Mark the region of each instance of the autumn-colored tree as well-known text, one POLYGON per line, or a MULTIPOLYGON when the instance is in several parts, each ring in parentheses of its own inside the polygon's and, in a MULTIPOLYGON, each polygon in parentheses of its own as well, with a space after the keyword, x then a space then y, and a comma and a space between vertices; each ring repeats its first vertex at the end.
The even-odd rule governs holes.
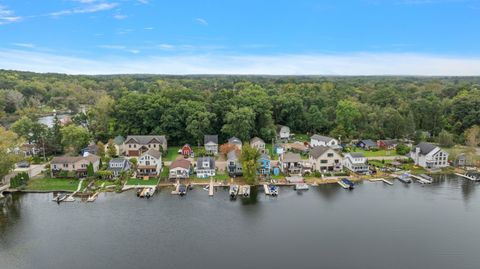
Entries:
POLYGON ((107 146, 107 154, 108 156, 113 158, 113 157, 117 156, 117 151, 115 145, 113 141, 113 139, 109 139, 107 146))
POLYGON ((236 145, 228 143, 227 143, 220 145, 220 153, 224 155, 227 155, 229 152, 234 150, 238 152, 236 153, 240 153, 240 151, 236 145))
POLYGON ((102 141, 98 141, 97 144, 97 155, 103 158, 104 156, 105 158, 105 146, 103 142, 102 141))

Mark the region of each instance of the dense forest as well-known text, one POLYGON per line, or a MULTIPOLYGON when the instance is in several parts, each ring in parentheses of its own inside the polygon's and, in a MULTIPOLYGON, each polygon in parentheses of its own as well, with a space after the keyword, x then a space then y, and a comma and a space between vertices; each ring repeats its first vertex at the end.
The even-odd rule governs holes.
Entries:
POLYGON ((0 123, 7 127, 17 120, 28 118, 35 122, 37 117, 53 110, 78 112, 79 106, 84 103, 90 107, 86 115, 76 115, 74 122, 87 127, 91 139, 106 141, 115 135, 142 134, 166 134, 170 144, 203 143, 203 134, 219 134, 222 141, 232 135, 246 140, 257 135, 270 142, 275 134, 275 124, 288 125, 294 133, 310 134, 317 133, 339 137, 344 141, 361 138, 379 139, 386 138, 407 138, 415 140, 434 140, 440 135, 450 135, 457 143, 464 143, 465 131, 475 125, 480 125, 480 77, 360 77, 286 76, 177 76, 143 75, 81 76, 8 71, 0 71, 0 123))

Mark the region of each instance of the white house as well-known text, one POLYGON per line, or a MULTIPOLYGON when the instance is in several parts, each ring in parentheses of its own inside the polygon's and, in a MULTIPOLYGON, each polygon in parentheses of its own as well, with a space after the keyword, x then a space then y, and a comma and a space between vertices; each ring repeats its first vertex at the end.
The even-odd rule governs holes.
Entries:
POLYGON ((415 146, 413 150, 410 154, 410 156, 414 161, 416 165, 421 166, 425 168, 431 169, 440 168, 448 166, 448 153, 437 146, 426 142, 422 142, 415 146))
POLYGON ((265 149, 266 146, 265 141, 258 137, 255 137, 251 139, 250 142, 251 147, 257 149, 260 153, 264 153, 266 152, 265 149))
POLYGON ((290 137, 290 128, 286 126, 280 125, 278 125, 277 128, 277 134, 280 140, 288 140, 290 137))
POLYGON ((174 161, 173 161, 170 166, 169 175, 169 179, 185 179, 189 178, 190 174, 191 164, 189 160, 183 159, 179 159, 174 161))
POLYGON ((150 149, 144 153, 138 158, 137 171, 137 175, 138 177, 145 176, 157 176, 160 174, 162 167, 162 158, 161 154, 158 150, 152 149, 150 149))
POLYGON ((215 162, 214 158, 210 157, 199 157, 197 161, 197 165, 196 170, 197 178, 207 178, 211 176, 215 176, 215 162))
POLYGON ((204 138, 204 147, 207 153, 214 154, 214 155, 218 154, 218 135, 205 135, 204 138))
POLYGON ((362 153, 358 153, 354 152, 355 153, 349 153, 345 155, 343 163, 344 167, 356 173, 367 173, 369 170, 366 157, 362 153))
POLYGON ((319 172, 328 171, 341 171, 343 166, 342 162, 343 158, 338 152, 329 147, 321 146, 315 146, 310 150, 309 155, 309 159, 312 164, 313 171, 321 171, 319 172))
POLYGON ((336 139, 329 137, 316 134, 315 134, 311 137, 310 141, 310 145, 311 147, 320 146, 330 147, 334 149, 336 149, 340 148, 339 141, 336 139))

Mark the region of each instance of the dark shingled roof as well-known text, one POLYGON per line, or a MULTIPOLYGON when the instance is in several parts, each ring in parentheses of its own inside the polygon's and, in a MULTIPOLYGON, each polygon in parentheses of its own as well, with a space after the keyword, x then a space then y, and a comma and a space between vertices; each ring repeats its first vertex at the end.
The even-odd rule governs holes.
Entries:
POLYGON ((216 144, 218 144, 218 135, 205 135, 204 138, 204 144, 206 144, 210 142, 212 142, 216 144))
POLYGON ((158 141, 162 144, 166 143, 166 137, 163 135, 132 135, 127 137, 125 141, 127 143, 132 139, 137 143, 143 145, 149 144, 154 139, 158 141))
POLYGON ((329 150, 329 147, 321 146, 314 146, 310 151, 310 156, 316 159, 322 155, 327 151, 329 150))
POLYGON ((257 142, 261 142, 265 144, 264 140, 258 137, 255 137, 250 140, 250 144, 256 143, 257 142))
POLYGON ((361 142, 365 145, 369 147, 377 147, 377 145, 373 140, 369 139, 367 139, 359 141, 361 142))
POLYGON ((215 162, 214 158, 210 157, 199 157, 197 161, 197 169, 204 169, 203 164, 204 161, 208 161, 209 163, 209 169, 215 169, 215 162))
POLYGON ((330 137, 329 137, 316 134, 315 134, 310 138, 312 139, 325 142, 327 143, 332 140, 335 139, 330 137))
POLYGON ((353 152, 349 154, 354 158, 360 158, 364 157, 364 154, 359 152, 353 152))
POLYGON ((89 154, 89 155, 85 157, 81 156, 66 156, 54 157, 51 161, 51 163, 74 163, 80 160, 85 159, 92 163, 100 160, 100 157, 97 156, 92 154, 89 154))
POLYGON ((429 153, 437 147, 438 146, 428 143, 424 142, 420 142, 416 147, 416 148, 420 148, 420 153, 424 155, 428 154, 429 153))
POLYGON ((231 144, 242 145, 242 141, 238 138, 237 137, 233 137, 229 139, 228 142, 229 143, 231 144))
POLYGON ((293 152, 288 152, 284 155, 283 160, 285 162, 301 162, 302 160, 300 154, 292 153, 293 152))

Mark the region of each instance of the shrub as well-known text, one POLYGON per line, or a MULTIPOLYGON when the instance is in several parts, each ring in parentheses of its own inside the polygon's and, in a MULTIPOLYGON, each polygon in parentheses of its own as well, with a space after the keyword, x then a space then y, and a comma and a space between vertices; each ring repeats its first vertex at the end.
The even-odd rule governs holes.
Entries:
POLYGON ((13 188, 17 188, 21 186, 26 185, 29 180, 29 176, 28 173, 24 172, 22 172, 11 178, 10 182, 10 186, 13 188))

